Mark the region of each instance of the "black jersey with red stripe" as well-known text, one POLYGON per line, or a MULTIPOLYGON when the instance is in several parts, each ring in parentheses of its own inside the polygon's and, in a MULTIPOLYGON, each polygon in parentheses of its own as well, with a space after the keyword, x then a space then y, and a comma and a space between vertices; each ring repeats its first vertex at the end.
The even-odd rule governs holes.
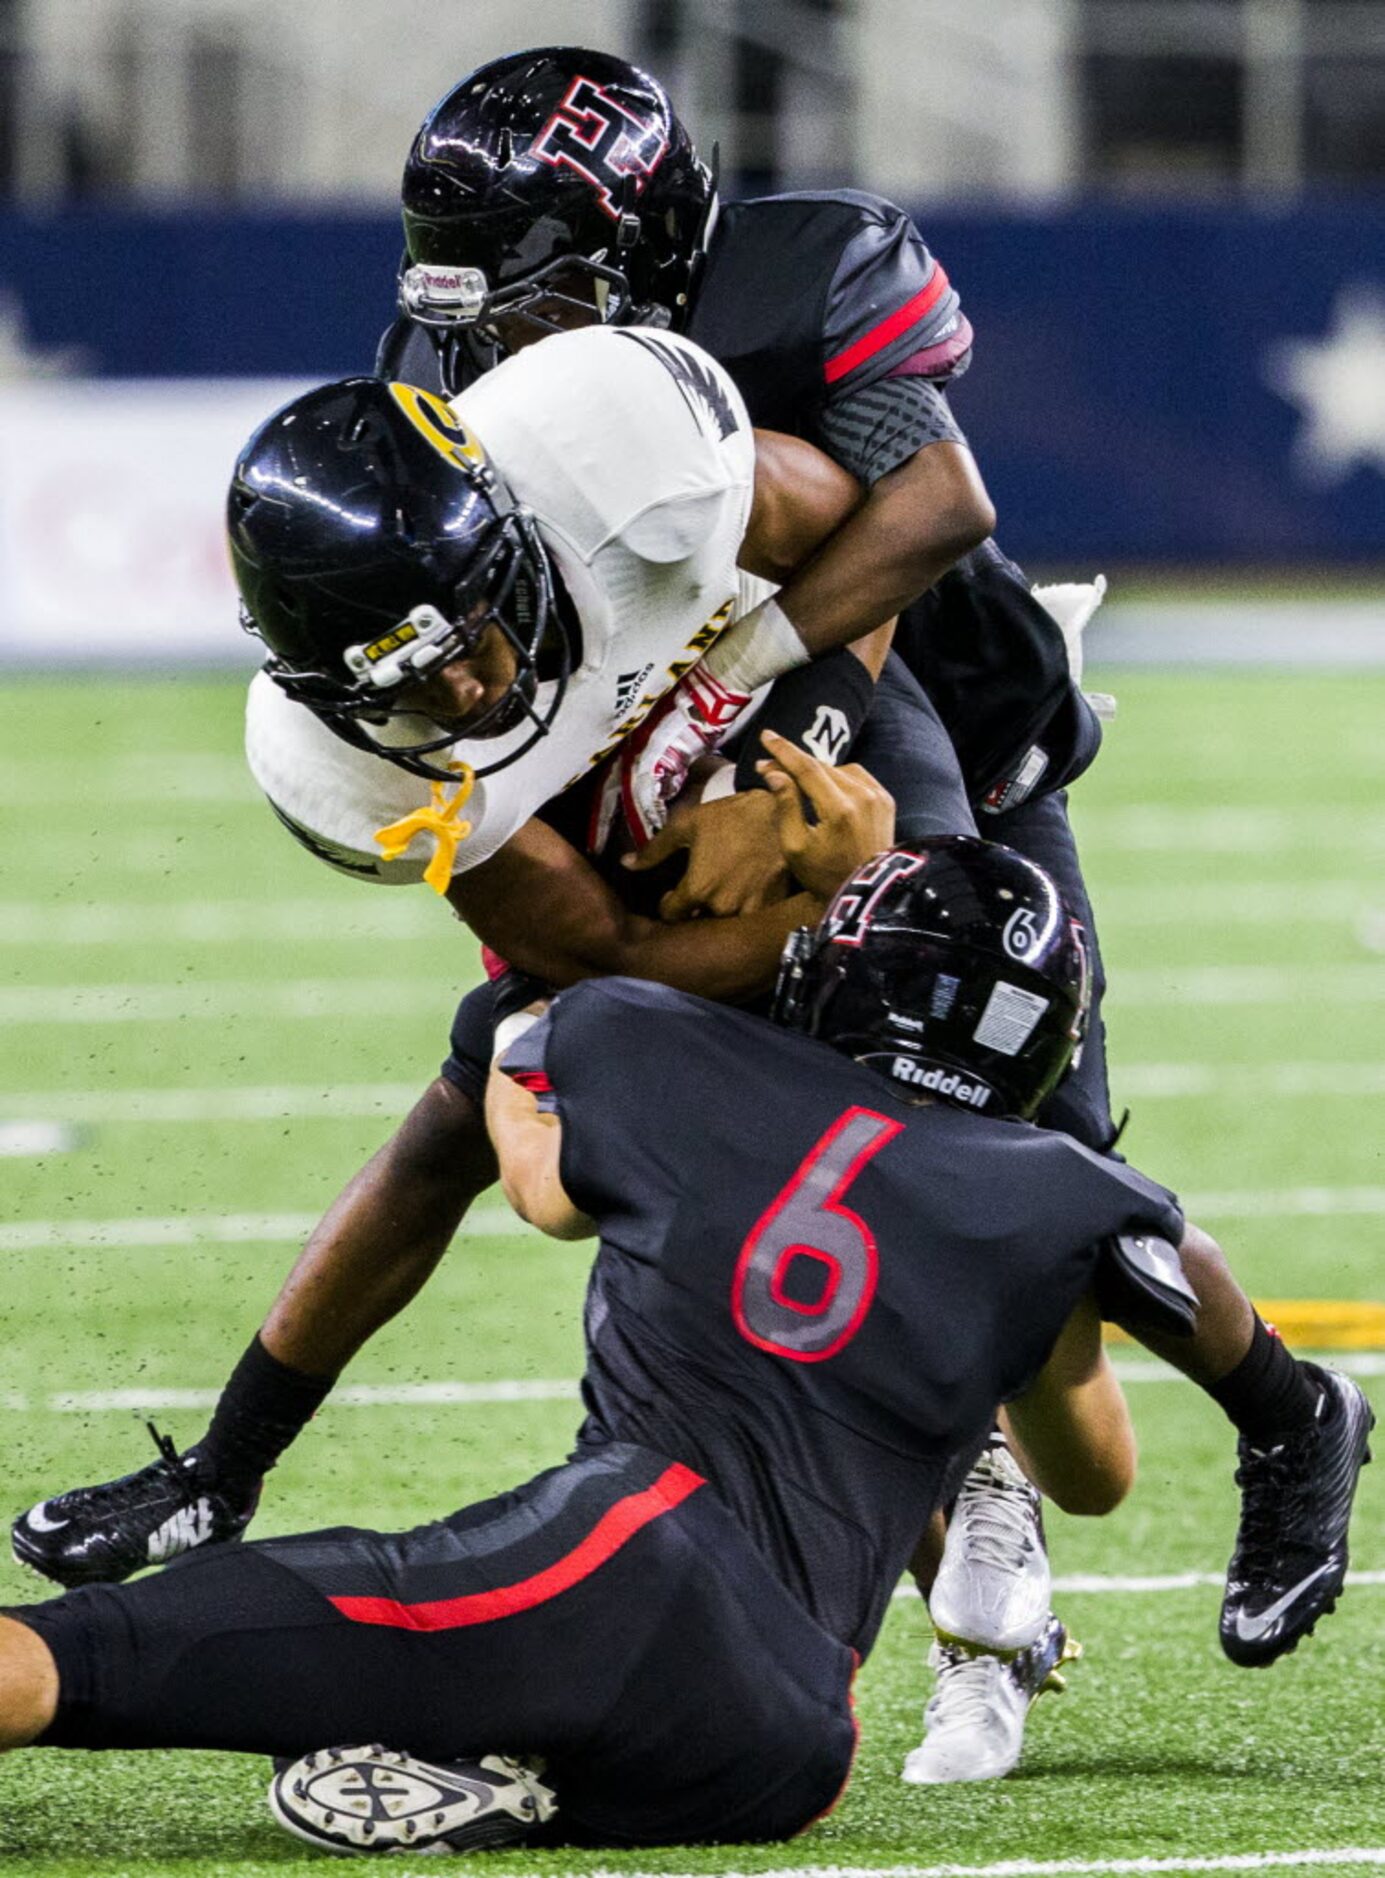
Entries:
POLYGON ((901 1100, 883 1078, 817 1042, 683 993, 625 978, 575 986, 505 1057, 505 1067, 561 1116, 563 1186, 601 1233, 587 1301, 584 1450, 615 1441, 648 1447, 708 1479, 782 1582, 830 1634, 864 1653, 926 1521, 985 1437, 997 1404, 1022 1390, 1042 1365, 1112 1235, 1143 1232, 1178 1241, 1182 1219, 1165 1189, 1055 1132, 901 1100))
POLYGON ((887 378, 921 378, 939 385, 960 374, 969 362, 973 335, 948 276, 905 213, 886 200, 853 190, 779 195, 723 205, 687 331, 732 373, 757 425, 806 437, 832 451, 820 434, 824 407, 887 378))

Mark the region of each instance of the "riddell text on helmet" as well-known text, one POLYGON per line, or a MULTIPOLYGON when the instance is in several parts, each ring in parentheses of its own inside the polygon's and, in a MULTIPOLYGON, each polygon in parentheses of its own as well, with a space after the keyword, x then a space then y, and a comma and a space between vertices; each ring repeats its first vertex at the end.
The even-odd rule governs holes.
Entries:
POLYGON ((993 1092, 988 1086, 967 1080, 954 1072, 948 1072, 935 1067, 925 1070, 913 1059, 903 1056, 896 1056, 891 1066, 891 1075, 897 1079, 960 1103, 984 1109, 990 1103, 993 1092))

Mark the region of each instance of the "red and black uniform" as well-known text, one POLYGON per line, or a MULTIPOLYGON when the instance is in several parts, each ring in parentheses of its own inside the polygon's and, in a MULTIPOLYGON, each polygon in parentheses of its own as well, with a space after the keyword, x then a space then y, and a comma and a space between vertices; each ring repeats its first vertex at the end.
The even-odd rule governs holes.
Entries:
POLYGON ((496 1751, 544 1755, 567 1835, 616 1843, 786 1837, 829 1807, 848 1775, 854 1740, 849 1689, 856 1658, 868 1652, 927 1513, 947 1496, 989 1429, 996 1404, 1030 1382, 1117 1233, 1180 1237, 1179 1211, 1163 1188, 1053 1132, 902 1101, 884 1079, 816 1042, 663 987, 616 979, 577 986, 512 1051, 506 1065, 563 1118, 563 1183, 601 1232, 586 1308, 585 1418, 572 1460, 514 1491, 403 1535, 344 1529, 196 1552, 132 1586, 95 1586, 13 1613, 46 1637, 58 1662, 63 1696, 45 1745, 210 1747, 295 1755, 315 1746, 380 1739, 432 1760, 496 1751))

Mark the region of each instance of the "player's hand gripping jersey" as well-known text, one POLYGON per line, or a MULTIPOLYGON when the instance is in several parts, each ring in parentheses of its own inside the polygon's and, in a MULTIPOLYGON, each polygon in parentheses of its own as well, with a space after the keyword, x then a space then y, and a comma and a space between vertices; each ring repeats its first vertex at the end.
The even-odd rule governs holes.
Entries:
POLYGON ((996 1406, 1031 1383, 1077 1301, 1099 1276, 1112 1235, 1144 1235, 1178 1244, 1183 1222, 1171 1195, 1137 1172, 1048 1129, 902 1100, 881 1075, 819 1042, 669 989, 622 978, 579 984, 505 1054, 503 1066, 561 1116, 563 1190, 597 1223, 602 1239, 588 1294, 585 1447, 636 1442, 705 1475, 788 1589, 831 1634, 863 1654, 870 1646, 929 1509, 944 1501, 957 1457, 965 1469, 991 1427, 996 1406))
MULTIPOLYGON (((751 503, 756 451, 745 407, 726 373, 686 341, 663 333, 593 328, 554 337, 517 355, 467 389, 454 406, 516 501, 529 508, 577 616, 581 636, 571 679, 549 734, 509 766, 477 780, 456 813, 470 828, 456 848, 451 871, 458 874, 493 855, 540 807, 590 770, 624 738, 727 626, 773 589, 736 568, 751 503)), ((252 683, 247 710, 247 754, 252 772, 282 820, 310 850, 340 869, 385 883, 417 882, 434 855, 435 839, 423 825, 396 859, 385 859, 376 835, 430 806, 429 783, 339 738, 261 673, 252 683)), ((480 768, 532 733, 524 723, 503 738, 451 746, 451 758, 480 768)), ((426 400, 416 400, 417 425, 433 429, 426 400)), ((454 441, 439 430, 436 445, 445 454, 454 441)))

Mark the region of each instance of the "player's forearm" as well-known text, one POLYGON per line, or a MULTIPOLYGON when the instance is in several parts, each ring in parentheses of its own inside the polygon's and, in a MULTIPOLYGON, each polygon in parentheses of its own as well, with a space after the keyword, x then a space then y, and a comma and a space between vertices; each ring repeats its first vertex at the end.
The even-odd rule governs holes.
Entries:
POLYGON ((532 1093, 512 1080, 500 1067, 493 1067, 488 1081, 485 1106, 487 1126, 499 1160, 501 1181, 507 1199, 517 1215, 543 1233, 564 1240, 579 1240, 592 1236, 595 1224, 575 1206, 561 1185, 561 1126, 556 1115, 541 1114, 532 1093))
POLYGON ((865 501, 781 590, 778 601, 812 656, 859 638, 899 613, 993 531, 996 516, 969 451, 957 444, 940 442, 876 482, 865 501))
POLYGON ((508 956, 511 963, 560 987, 590 976, 624 975, 655 981, 716 1001, 742 1002, 772 989, 785 939, 800 925, 815 923, 825 909, 822 899, 802 893, 763 909, 729 918, 696 920, 668 924, 623 912, 600 927, 522 937, 508 956))
POLYGON ((479 939, 515 967, 560 989, 591 976, 622 975, 651 979, 713 999, 733 1002, 753 997, 773 985, 784 940, 797 925, 817 920, 824 908, 821 901, 807 894, 732 918, 692 921, 672 926, 631 913, 589 863, 554 831, 537 821, 527 824, 497 855, 454 880, 448 898, 479 939))
POLYGON ((264 1347, 281 1363, 312 1377, 335 1377, 368 1339, 412 1299, 442 1258, 472 1198, 495 1179, 495 1166, 482 1130, 463 1124, 475 1118, 475 1108, 461 1092, 439 1079, 418 1103, 398 1132, 347 1185, 310 1237, 259 1332, 264 1347))
POLYGON ((748 693, 798 665, 862 638, 894 617, 990 535, 996 518, 971 454, 963 445, 947 442, 929 446, 875 484, 866 499, 781 588, 780 592, 724 633, 701 664, 729 692, 748 693))
POLYGON ((1003 1410, 1008 1432, 1031 1480, 1064 1511, 1079 1515, 1101 1515, 1115 1509, 1133 1484, 1136 1460, 1135 1437, 1127 1405, 1102 1344, 1100 1317, 1090 1296, 1076 1307, 1043 1369, 1029 1389, 1003 1410))

